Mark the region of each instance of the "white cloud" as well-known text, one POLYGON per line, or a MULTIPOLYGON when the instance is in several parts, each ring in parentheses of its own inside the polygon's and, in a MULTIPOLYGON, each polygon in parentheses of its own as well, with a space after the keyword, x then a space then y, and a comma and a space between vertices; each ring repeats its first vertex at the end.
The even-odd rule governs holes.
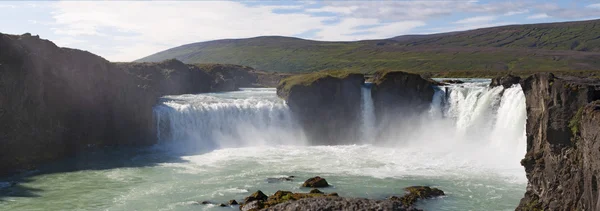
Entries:
MULTIPOLYGON (((243 38, 268 35, 292 36, 311 30, 315 31, 314 39, 323 40, 353 40, 387 38, 400 35, 426 23, 422 21, 403 21, 387 22, 374 18, 363 18, 341 17, 339 22, 331 24, 325 24, 331 17, 313 16, 307 13, 273 13, 274 9, 298 9, 300 6, 248 6, 238 2, 148 2, 144 1, 128 2, 107 2, 87 1, 83 2, 67 1, 54 3, 53 17, 55 21, 51 28, 54 33, 65 37, 56 43, 75 48, 83 45, 82 49, 89 49, 87 45, 98 42, 92 39, 102 39, 111 45, 106 47, 111 49, 99 52, 93 51, 113 61, 130 61, 176 46, 196 42, 219 39, 232 38, 243 38), (361 26, 370 26, 362 29, 361 26)), ((316 12, 334 11, 338 13, 347 13, 357 8, 351 7, 343 9, 323 7, 309 11, 316 12)))
POLYGON ((587 6, 587 8, 600 9, 600 3, 596 3, 598 4, 592 4, 587 6))
POLYGON ((454 22, 456 24, 469 24, 482 23, 486 23, 494 20, 497 18, 494 16, 479 16, 475 17, 467 18, 454 22))
POLYGON ((92 1, 80 2, 69 1, 55 3, 54 20, 55 18, 54 32, 58 34, 75 37, 84 35, 89 36, 104 36, 106 30, 131 33, 133 44, 126 43, 119 46, 113 46, 120 52, 107 56, 109 60, 127 61, 136 59, 167 48, 187 43, 217 39, 249 37, 265 35, 289 35, 298 34, 310 29, 320 26, 325 17, 315 17, 305 14, 272 14, 273 6, 265 7, 251 7, 235 2, 100 2, 92 1))
POLYGON ((313 8, 307 9, 304 11, 311 13, 325 12, 341 14, 350 14, 357 9, 358 9, 358 6, 341 7, 325 6, 324 7, 318 8, 313 8))
POLYGON ((18 7, 15 5, 4 4, 0 4, 0 8, 3 8, 14 9, 18 7))
POLYGON ((529 13, 530 11, 527 9, 523 9, 521 10, 511 11, 504 14, 504 16, 511 16, 516 15, 529 13))
POLYGON ((549 16, 548 15, 544 13, 542 13, 533 15, 527 17, 527 19, 543 19, 551 17, 549 16))

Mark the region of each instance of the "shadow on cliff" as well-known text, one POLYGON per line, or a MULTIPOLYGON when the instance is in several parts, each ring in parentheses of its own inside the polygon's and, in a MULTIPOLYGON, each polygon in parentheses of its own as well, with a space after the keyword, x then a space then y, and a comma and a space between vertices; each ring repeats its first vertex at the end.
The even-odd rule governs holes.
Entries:
POLYGON ((46 189, 31 188, 29 184, 37 180, 41 177, 53 174, 92 170, 107 170, 119 168, 129 168, 150 167, 158 165, 162 163, 178 163, 189 162, 182 159, 181 156, 202 154, 206 152, 174 152, 169 150, 159 149, 156 147, 149 147, 145 148, 106 148, 80 152, 66 159, 59 160, 45 165, 40 166, 35 170, 30 171, 6 177, 0 177, 0 202, 7 201, 7 198, 18 197, 41 197, 41 193, 46 189))

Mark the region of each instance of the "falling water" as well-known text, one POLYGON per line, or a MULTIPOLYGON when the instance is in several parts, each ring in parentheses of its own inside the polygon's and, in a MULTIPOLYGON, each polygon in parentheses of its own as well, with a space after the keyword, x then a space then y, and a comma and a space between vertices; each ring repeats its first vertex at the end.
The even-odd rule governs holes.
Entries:
POLYGON ((363 143, 372 143, 374 137, 375 125, 375 111, 374 106, 371 95, 371 89, 372 83, 367 83, 363 84, 362 91, 362 116, 363 114, 362 121, 362 139, 363 143))
POLYGON ((362 117, 363 135, 367 141, 360 145, 308 146, 302 128, 297 124, 285 102, 277 97, 275 89, 245 89, 235 92, 172 96, 164 96, 155 108, 157 135, 162 143, 148 150, 118 153, 96 154, 98 161, 78 162, 77 167, 91 169, 83 171, 54 172, 33 177, 17 185, 0 181, 0 193, 20 193, 19 189, 44 190, 32 193, 41 197, 7 197, 0 199, 1 210, 217 210, 227 209, 216 206, 199 206, 198 201, 209 200, 221 203, 233 199, 242 200, 252 192, 260 190, 269 195, 279 190, 305 191, 298 188, 299 182, 316 175, 324 176, 334 186, 327 190, 348 197, 384 198, 404 193, 401 187, 416 185, 431 185, 446 191, 447 197, 417 204, 420 209, 445 211, 462 210, 513 210, 526 189, 525 173, 519 163, 525 152, 525 100, 520 85, 507 89, 500 87, 488 88, 488 80, 436 88, 429 112, 415 118, 402 120, 400 125, 391 125, 390 131, 377 131, 377 138, 373 137, 373 108, 368 85, 362 91, 362 117), (293 175, 298 179, 292 182, 266 183, 265 178, 293 175), (389 140, 379 140, 382 133, 395 132, 393 136, 386 136, 389 140), (409 130, 401 128, 406 124, 411 126, 409 130))
POLYGON ((161 103, 154 108, 157 122, 158 138, 160 142, 176 142, 180 144, 194 145, 199 148, 210 149, 233 147, 274 145, 302 145, 306 142, 304 134, 292 117, 289 109, 283 100, 279 99, 275 94, 275 89, 250 88, 237 92, 191 95, 167 96, 161 99, 161 103))

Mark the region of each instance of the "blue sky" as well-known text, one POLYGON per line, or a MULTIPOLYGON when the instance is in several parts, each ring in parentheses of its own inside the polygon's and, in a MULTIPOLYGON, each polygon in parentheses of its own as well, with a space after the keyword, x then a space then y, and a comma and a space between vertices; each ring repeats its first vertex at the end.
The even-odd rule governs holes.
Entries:
POLYGON ((267 35, 293 36, 307 39, 332 41, 337 40, 349 41, 354 40, 387 38, 407 34, 427 34, 512 24, 519 24, 596 19, 600 18, 600 0, 547 1, 535 0, 509 1, 474 0, 446 1, 404 1, 206 1, 85 1, 81 2, 71 1, 0 1, 0 33, 21 34, 28 32, 54 42, 60 46, 87 50, 113 61, 131 61, 165 49, 189 43, 226 38, 243 38, 267 35))

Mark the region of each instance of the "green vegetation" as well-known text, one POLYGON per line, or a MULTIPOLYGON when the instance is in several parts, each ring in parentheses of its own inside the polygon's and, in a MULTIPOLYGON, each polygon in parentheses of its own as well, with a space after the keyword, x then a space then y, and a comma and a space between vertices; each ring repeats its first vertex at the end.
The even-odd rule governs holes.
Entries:
POLYGON ((570 121, 568 126, 571 130, 573 134, 573 136, 577 136, 577 135, 579 132, 580 126, 580 122, 582 118, 583 112, 584 107, 580 107, 577 112, 570 121))
POLYGON ((308 86, 320 79, 328 77, 341 78, 345 78, 352 74, 361 74, 356 71, 336 70, 329 70, 325 71, 321 71, 310 73, 301 74, 295 75, 285 78, 281 80, 278 87, 281 87, 282 93, 289 93, 292 87, 297 85, 308 86))
POLYGON ((490 77, 511 72, 516 75, 541 71, 593 71, 600 70, 600 27, 594 27, 600 20, 575 22, 508 26, 432 35, 403 36, 390 39, 350 42, 323 42, 276 36, 239 39, 220 40, 190 44, 174 48, 149 56, 137 61, 159 61, 171 58, 176 58, 186 63, 224 63, 244 65, 267 71, 300 73, 327 70, 350 70, 365 73, 370 73, 381 70, 399 70, 418 73, 428 72, 437 75, 468 77, 490 77))

